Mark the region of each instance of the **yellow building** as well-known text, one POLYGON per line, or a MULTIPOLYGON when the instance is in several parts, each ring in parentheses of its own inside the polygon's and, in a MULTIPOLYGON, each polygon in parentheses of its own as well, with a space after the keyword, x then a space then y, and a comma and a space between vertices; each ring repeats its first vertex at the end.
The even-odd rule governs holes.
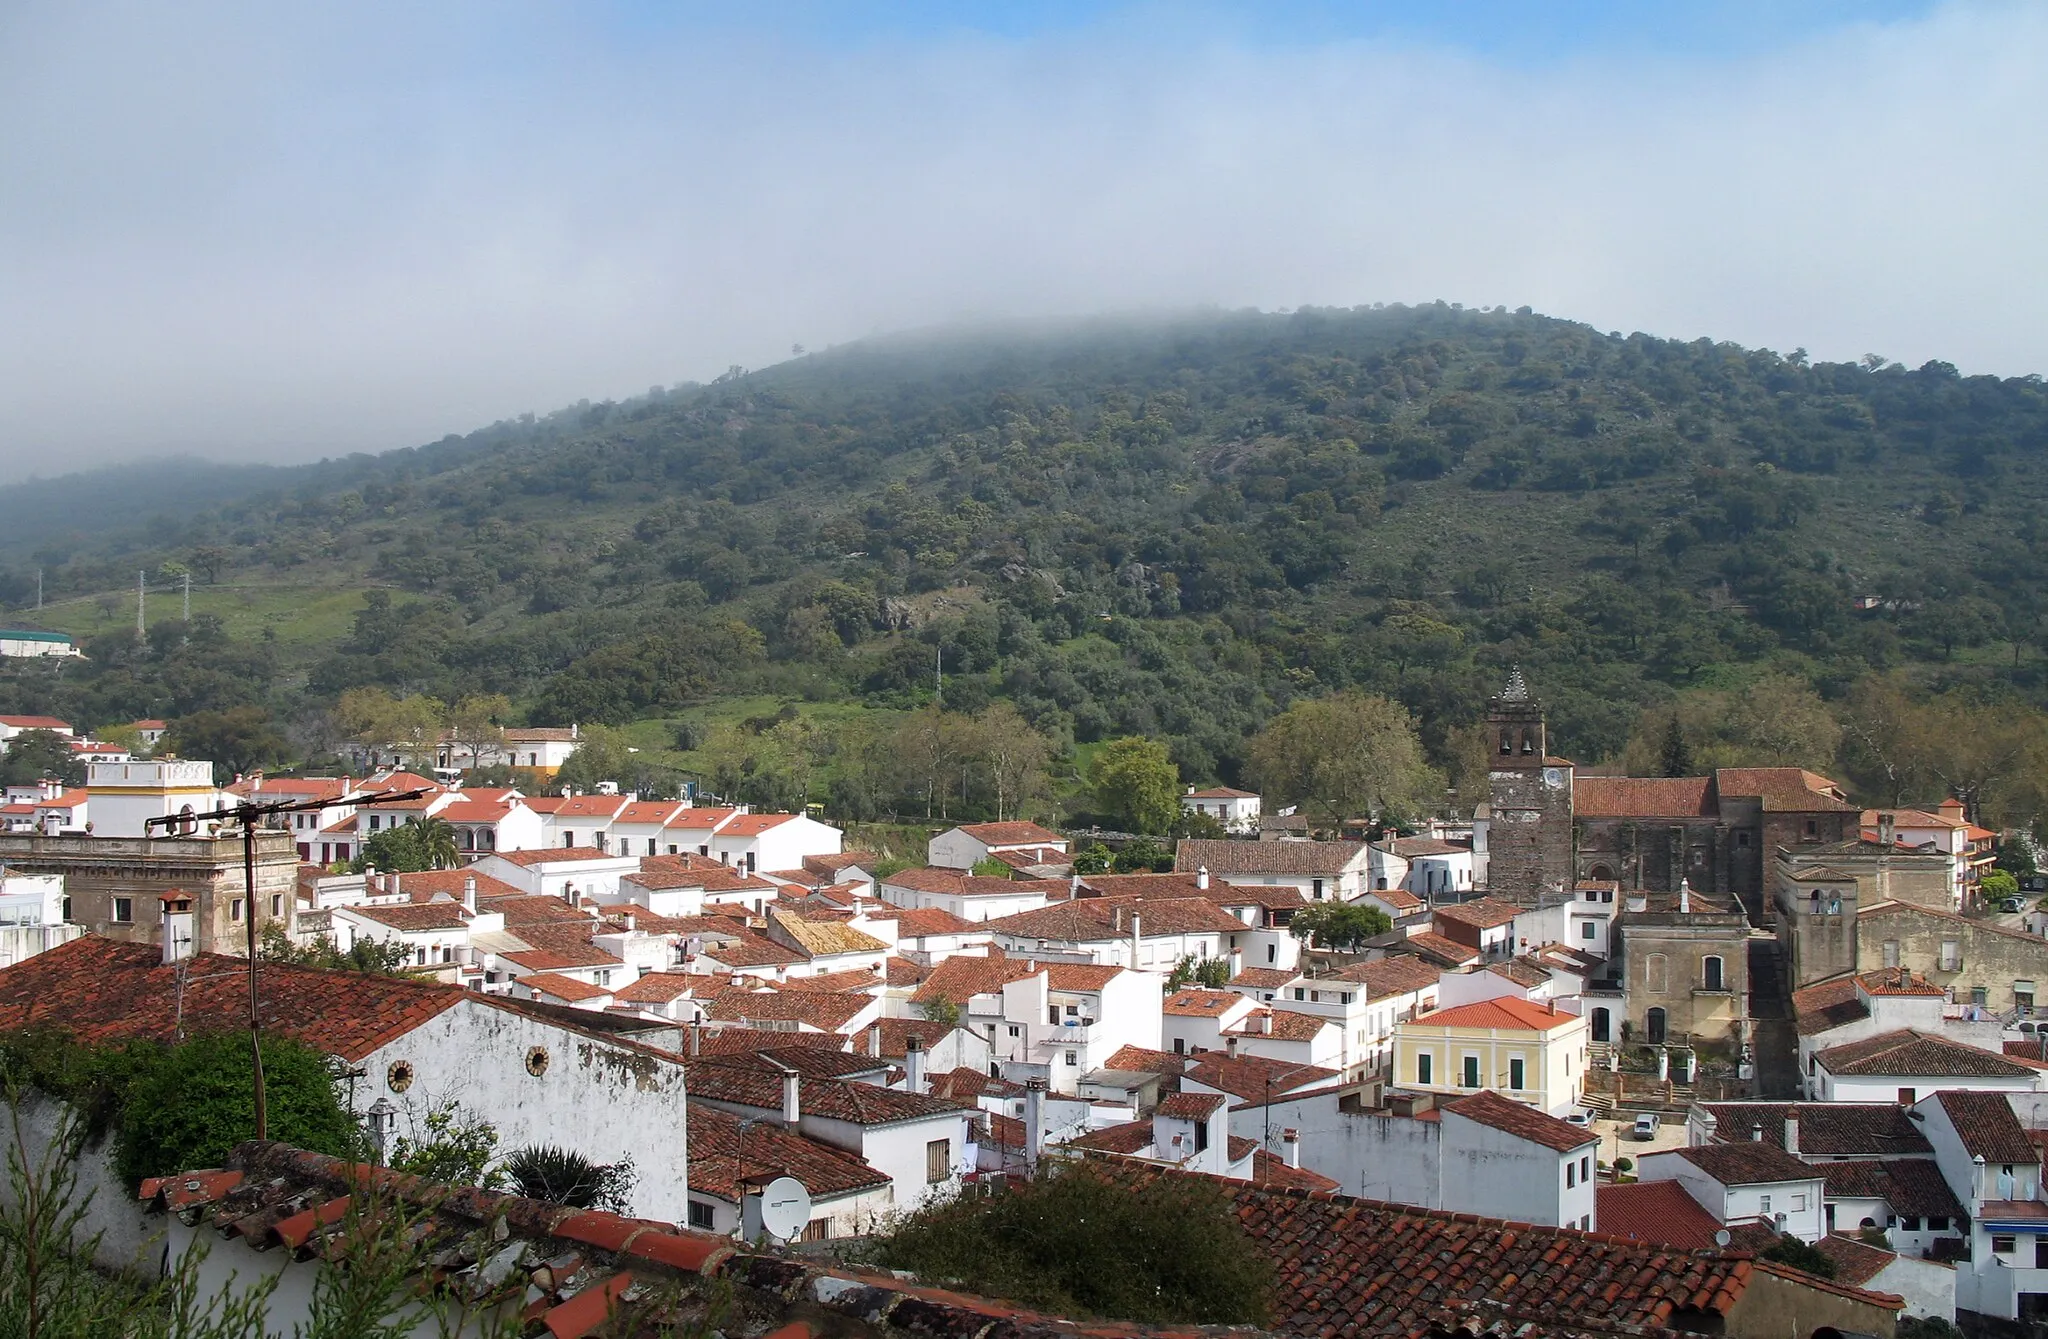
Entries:
POLYGON ((1557 1116, 1578 1108, 1583 1091, 1589 1035, 1585 1017, 1515 997, 1505 997, 1437 1010, 1396 1025, 1394 1087, 1459 1096, 1487 1088, 1557 1116))

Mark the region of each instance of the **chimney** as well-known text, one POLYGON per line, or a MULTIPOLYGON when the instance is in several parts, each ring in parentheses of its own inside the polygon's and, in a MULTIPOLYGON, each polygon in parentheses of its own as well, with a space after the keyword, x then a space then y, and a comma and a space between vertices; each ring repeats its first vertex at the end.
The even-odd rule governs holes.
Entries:
POLYGON ((161 940, 161 960, 166 966, 191 958, 195 948, 195 922, 192 896, 182 891, 172 890, 162 895, 161 940))
POLYGON ((465 876, 462 893, 462 901, 465 911, 473 916, 477 913, 477 884, 474 875, 465 876))
POLYGON ((1243 950, 1239 948, 1232 948, 1229 955, 1231 981, 1236 979, 1243 974, 1243 950))
POLYGON ((1761 1142, 1762 1138, 1762 1128, 1760 1124, 1754 1124, 1752 1127, 1752 1142, 1761 1142))
POLYGON ((1210 887, 1210 874, 1205 864, 1197 869, 1195 882, 1197 889, 1205 891, 1210 887))
POLYGON ((1141 918, 1134 909, 1131 916, 1131 950, 1132 954, 1131 967, 1134 971, 1139 965, 1142 939, 1141 918))
POLYGON ((782 1076, 782 1122, 788 1129, 796 1130, 800 1122, 800 1077, 798 1071, 784 1066, 782 1076))
POLYGON ((633 910, 628 909, 623 913, 622 922, 625 933, 631 934, 636 932, 636 916, 633 910))
POLYGON ((1679 893, 1679 913, 1688 914, 1690 910, 1690 893, 1689 880, 1682 878, 1679 893))
POLYGON ((1113 908, 1113 916, 1112 927, 1115 932, 1120 933, 1124 932, 1124 908, 1120 905, 1113 908))
POLYGON ((1259 1016, 1259 1032, 1264 1035, 1272 1035, 1273 1012, 1269 1009, 1261 1012, 1259 1016))
POLYGON ((1237 1058, 1239 1049, 1239 1038, 1233 1035, 1226 1038, 1226 1051, 1227 1057, 1233 1059, 1237 1058))
POLYGON ((1797 1106, 1790 1106, 1784 1119, 1783 1140, 1786 1153, 1799 1155, 1799 1122, 1796 1114, 1797 1106))
POLYGON ((701 1056, 701 1046, 703 1029, 701 1011, 697 1022, 692 1025, 690 1032, 689 1054, 694 1058, 701 1056))
POLYGON ((913 1035, 906 1039, 906 1091, 915 1094, 925 1093, 924 1058, 922 1045, 919 1038, 913 1035))
POLYGON ((1300 1133, 1295 1127, 1282 1130, 1283 1159, 1288 1167, 1296 1169, 1300 1168, 1300 1133))
POLYGON ((1045 1079, 1034 1077, 1026 1081, 1025 1108, 1025 1121, 1027 1145, 1025 1151, 1027 1166, 1035 1171, 1042 1153, 1044 1141, 1043 1097, 1047 1087, 1045 1079))
POLYGON ((871 1058, 881 1058, 883 1051, 883 1029, 881 1023, 877 1021, 871 1025, 868 1031, 868 1053, 871 1058))
POLYGON ((1895 815, 1889 811, 1878 814, 1878 841, 1881 846, 1888 849, 1894 845, 1895 821, 1895 815))

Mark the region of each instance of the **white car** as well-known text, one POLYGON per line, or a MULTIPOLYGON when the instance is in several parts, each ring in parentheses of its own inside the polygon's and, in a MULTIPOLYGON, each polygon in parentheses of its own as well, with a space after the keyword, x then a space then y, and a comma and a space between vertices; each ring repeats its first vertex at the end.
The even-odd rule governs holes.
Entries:
POLYGON ((1640 1113, 1636 1118, 1631 1136, 1638 1141, 1652 1141, 1658 1136, 1661 1125, 1661 1117, 1655 1113, 1640 1113))
POLYGON ((1563 1117, 1564 1123, 1583 1128, 1589 1128, 1592 1124, 1592 1118, 1589 1112, 1582 1110, 1576 1110, 1563 1117))

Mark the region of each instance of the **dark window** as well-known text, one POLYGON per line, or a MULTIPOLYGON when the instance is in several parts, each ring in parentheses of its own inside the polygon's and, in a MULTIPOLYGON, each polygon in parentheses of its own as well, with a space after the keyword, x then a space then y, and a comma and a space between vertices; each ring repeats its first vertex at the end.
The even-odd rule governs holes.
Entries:
POLYGON ((1917 1100, 1915 1087, 1900 1087, 1897 1091, 1897 1098, 1900 1105, 1910 1106, 1917 1100))
POLYGON ((1481 1079, 1479 1058, 1475 1056, 1465 1056, 1463 1062, 1463 1087, 1477 1089, 1480 1085, 1481 1079))
POLYGON ((1724 989, 1724 965, 1722 957, 1709 955, 1703 960, 1703 978, 1704 988, 1709 991, 1720 991, 1724 989))
POLYGON ((927 1143, 927 1183, 937 1183, 946 1180, 950 1173, 950 1141, 944 1138, 927 1143))
POLYGON ((1949 1225, 1947 1217, 1929 1215, 1926 1220, 1926 1229, 1932 1231, 1946 1230, 1949 1225))
POLYGON ((1991 1250, 1995 1253, 2010 1253, 2014 1251, 2016 1246, 2016 1238, 2012 1235, 1992 1235, 1991 1240, 1991 1250))
POLYGON ((112 919, 116 922, 126 923, 133 920, 132 899, 127 897, 114 897, 113 902, 113 912, 112 919))
POLYGON ((713 1228, 715 1220, 712 1206, 692 1200, 688 1205, 688 1224, 691 1228, 708 1231, 713 1228))

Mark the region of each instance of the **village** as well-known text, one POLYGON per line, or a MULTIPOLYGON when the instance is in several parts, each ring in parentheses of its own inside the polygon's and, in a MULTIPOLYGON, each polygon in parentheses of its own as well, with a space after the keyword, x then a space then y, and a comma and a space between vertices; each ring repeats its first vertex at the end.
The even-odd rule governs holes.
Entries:
MULTIPOLYGON (((59 1026, 102 1042, 248 1025, 252 946, 260 1027, 313 1044, 347 1077, 348 1111, 380 1151, 462 1108, 490 1122, 506 1146, 548 1142, 636 1172, 633 1212, 695 1233, 814 1246, 874 1234, 905 1210, 1080 1160, 1214 1179, 1306 1215, 1349 1204, 1350 1253, 1392 1260, 1412 1233, 1450 1222, 1534 1225, 1585 1251, 1634 1251, 1652 1274, 1740 1256, 1754 1288, 1841 1328, 1890 1334, 1900 1318, 2031 1320, 2048 1294, 2048 1020, 2036 1016, 2034 982, 2048 979, 2048 915, 1983 898, 1998 839, 1945 796, 1923 809, 1864 810, 1828 778, 1794 768, 1736 768, 1674 779, 1585 774, 1549 751, 1542 705, 1517 671, 1490 704, 1487 799, 1416 834, 1355 841, 1313 834, 1242 789, 1190 788, 1180 801, 1231 835, 1177 842, 1171 872, 1081 872, 1071 837, 1022 819, 937 830, 918 865, 851 849, 823 817, 695 801, 462 786, 463 757, 374 757, 361 776, 215 778, 212 764, 73 741, 89 782, 9 790, 0 840, 0 1027, 59 1026), (377 834, 424 823, 454 848, 424 871, 349 870, 377 834), (290 960, 311 947, 375 957, 383 970, 332 970, 290 960), (1833 1262, 1828 1280, 1761 1256, 1791 1240, 1833 1262), (768 1202, 792 1181, 803 1188, 803 1222, 782 1223, 768 1202)), ((509 732, 503 747, 546 776, 578 745, 575 728, 509 732)), ((1746 1334, 1738 1289, 1661 1323, 1746 1334)), ((108 1216, 104 1250, 139 1244, 151 1229, 141 1210, 108 1216)), ((0 716, 0 733, 72 733, 61 720, 0 716)), ((1460 1268, 1515 1273, 1510 1251, 1460 1268)))

